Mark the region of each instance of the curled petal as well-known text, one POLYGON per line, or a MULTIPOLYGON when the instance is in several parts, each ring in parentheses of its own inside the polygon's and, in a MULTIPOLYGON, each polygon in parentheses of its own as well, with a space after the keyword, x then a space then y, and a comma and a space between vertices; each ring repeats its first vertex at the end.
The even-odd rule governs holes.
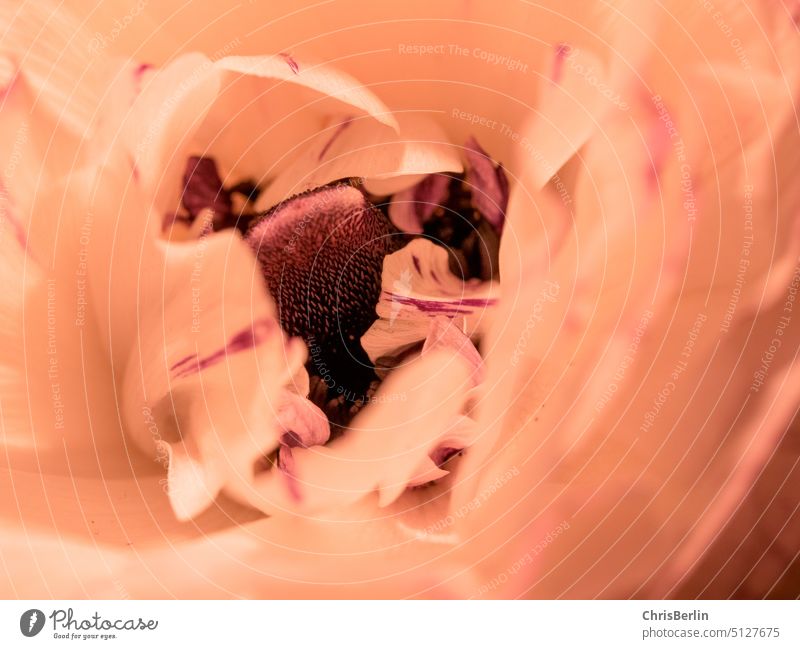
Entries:
POLYGON ((322 63, 301 62, 296 57, 280 54, 276 56, 229 56, 216 61, 213 65, 218 69, 268 80, 289 83, 306 88, 321 95, 329 97, 364 114, 369 114, 389 126, 396 127, 396 122, 383 103, 360 82, 341 70, 322 63))
POLYGON ((190 154, 211 157, 217 161, 219 174, 226 187, 244 178, 254 178, 258 184, 276 175, 276 170, 287 166, 284 156, 295 157, 297 142, 316 136, 330 115, 352 115, 376 122, 392 132, 396 127, 396 122, 384 105, 371 93, 349 75, 324 64, 310 64, 295 57, 271 56, 232 56, 213 61, 200 54, 185 54, 162 68, 150 70, 132 107, 126 114, 119 139, 127 156, 133 160, 138 177, 160 213, 176 213, 180 204, 180 178, 184 171, 183 163, 190 154))
POLYGON ((163 457, 168 466, 167 480, 169 501, 175 515, 180 520, 187 520, 193 518, 207 508, 217 496, 223 485, 223 478, 212 464, 204 462, 196 453, 190 453, 183 443, 170 444, 160 440, 156 446, 157 457, 163 457))
POLYGON ((285 389, 278 407, 277 420, 278 428, 283 431, 280 438, 281 444, 285 446, 306 448, 317 445, 321 445, 328 441, 330 434, 330 425, 324 413, 308 399, 285 389))
POLYGON ((429 332, 422 349, 422 354, 429 353, 433 350, 443 348, 448 348, 456 351, 463 356, 472 369, 473 385, 479 385, 485 377, 485 370, 483 360, 472 341, 457 325, 457 319, 450 319, 439 316, 431 319, 429 332))
MULTIPOLYGON (((123 411, 130 435, 145 451, 156 449, 156 460, 165 442, 171 445, 169 488, 176 515, 189 518, 211 502, 219 489, 227 489, 247 502, 247 492, 238 487, 258 459, 278 447, 282 422, 297 426, 299 435, 313 439, 321 436, 319 425, 287 398, 285 390, 302 370, 306 352, 301 340, 285 338, 279 326, 252 253, 236 234, 220 233, 186 245, 165 244, 153 250, 147 264, 154 281, 142 281, 141 333, 128 358, 124 376, 123 411)), ((301 379, 300 388, 308 387, 301 379)))
POLYGON ((439 125, 422 115, 398 113, 396 130, 372 116, 356 117, 349 115, 335 119, 301 147, 294 160, 284 168, 256 203, 260 209, 267 209, 294 194, 344 178, 364 178, 365 188, 374 194, 385 195, 408 187, 426 175, 441 172, 460 172, 463 168, 456 151, 439 125))
POLYGON ((615 106, 598 91, 598 78, 605 85, 620 93, 625 86, 614 87, 610 85, 609 71, 598 56, 584 48, 560 42, 554 48, 553 56, 557 79, 543 79, 540 84, 540 94, 535 115, 527 126, 526 139, 533 147, 520 153, 521 161, 531 174, 530 190, 540 190, 559 170, 589 139, 598 127, 599 120, 615 106), (590 77, 595 80, 595 84, 590 82, 590 77))
POLYGON ((412 486, 418 485, 437 480, 450 472, 442 467, 454 457, 472 445, 478 437, 479 429, 476 422, 470 417, 462 415, 456 418, 455 423, 451 428, 448 437, 439 440, 438 445, 430 452, 428 457, 420 466, 412 481, 412 486))
POLYGON ((447 250, 425 239, 417 239, 384 259, 381 297, 376 309, 379 318, 361 339, 362 345, 373 362, 383 356, 389 355, 411 344, 424 340, 428 336, 431 318, 442 317, 452 320, 464 330, 466 336, 471 337, 484 331, 491 319, 492 312, 497 302, 499 283, 494 281, 482 282, 475 280, 464 282, 450 272, 447 250))
POLYGON ((465 406, 471 381, 469 366, 458 353, 441 348, 392 373, 382 384, 371 404, 358 415, 344 435, 323 447, 291 448, 291 463, 282 473, 271 471, 255 477, 253 489, 260 494, 260 501, 253 500, 262 510, 274 513, 285 511, 317 512, 350 505, 377 490, 379 506, 387 506, 399 497, 408 486, 443 476, 429 456, 444 443, 450 446, 465 433, 460 416, 465 406), (287 470, 296 482, 287 486, 287 470))

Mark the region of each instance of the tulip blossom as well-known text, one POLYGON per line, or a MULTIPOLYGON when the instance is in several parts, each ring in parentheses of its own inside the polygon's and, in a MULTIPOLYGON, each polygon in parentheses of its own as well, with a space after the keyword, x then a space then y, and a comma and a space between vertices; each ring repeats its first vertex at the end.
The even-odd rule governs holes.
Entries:
POLYGON ((446 597, 450 598, 756 596, 793 592, 783 575, 796 556, 797 496, 781 485, 797 481, 794 417, 800 392, 798 303, 800 240, 797 120, 799 36, 790 12, 765 2, 720 3, 725 29, 701 4, 553 3, 500 7, 453 1, 432 7, 422 1, 365 8, 347 1, 288 10, 256 4, 182 12, 176 22, 149 5, 109 37, 116 2, 92 14, 90 29, 62 7, 44 5, 0 12, 5 34, 0 43, 3 311, 0 407, 4 453, 2 594, 20 597, 446 597), (774 543, 742 569, 713 565, 715 547, 735 554, 751 527, 775 531, 774 543), (779 499, 768 523, 745 519, 765 495, 779 499))

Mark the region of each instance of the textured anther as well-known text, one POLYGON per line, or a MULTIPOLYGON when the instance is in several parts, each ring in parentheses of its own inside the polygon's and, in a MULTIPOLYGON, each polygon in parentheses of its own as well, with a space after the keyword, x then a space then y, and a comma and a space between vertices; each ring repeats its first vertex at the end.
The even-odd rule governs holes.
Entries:
POLYGON ((349 184, 343 183, 318 188, 288 199, 256 219, 247 233, 247 240, 255 251, 271 294, 278 304, 281 324, 287 333, 302 337, 309 347, 309 371, 324 378, 329 387, 357 391, 373 377, 372 368, 358 341, 376 318, 375 308, 380 294, 383 258, 398 248, 402 238, 386 216, 369 202, 359 190, 349 184))

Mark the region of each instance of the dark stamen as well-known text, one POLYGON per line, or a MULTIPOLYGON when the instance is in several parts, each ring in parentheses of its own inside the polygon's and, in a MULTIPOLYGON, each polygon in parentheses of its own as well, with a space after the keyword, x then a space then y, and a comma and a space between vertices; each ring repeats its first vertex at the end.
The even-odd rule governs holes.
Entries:
POLYGON ((230 193, 224 189, 214 159, 205 157, 192 156, 188 159, 184 174, 184 191, 182 197, 182 203, 192 219, 196 218, 202 210, 209 208, 214 210, 216 216, 227 215, 232 211, 230 193))
POLYGON ((375 377, 373 368, 359 340, 377 317, 375 310, 380 293, 383 259, 405 241, 385 215, 375 208, 359 190, 348 184, 341 183, 315 189, 291 198, 255 218, 246 237, 258 258, 270 292, 277 303, 282 327, 288 334, 303 337, 309 348, 308 370, 327 384, 326 401, 312 399, 323 411, 342 408, 328 402, 341 400, 341 407, 348 403, 348 410, 364 396, 375 377))
POLYGON ((227 190, 232 194, 236 193, 244 197, 249 201, 253 202, 257 200, 261 193, 261 189, 253 180, 245 180, 239 182, 227 190))
MULTIPOLYGON (((436 208, 423 224, 423 234, 434 242, 448 248, 450 259, 450 269, 456 276, 465 279, 478 278, 485 281, 498 278, 499 262, 499 236, 497 230, 478 210, 474 204, 473 194, 464 174, 453 175, 448 188, 447 196, 442 205, 436 208)), ((388 214, 388 202, 379 206, 388 214)))
POLYGON ((237 228, 243 235, 247 232, 253 219, 256 215, 249 205, 257 200, 262 190, 253 180, 243 180, 230 187, 224 187, 214 158, 203 156, 189 156, 184 171, 181 204, 188 214, 172 213, 165 216, 163 229, 168 230, 175 221, 181 221, 191 225, 204 209, 213 209, 213 221, 211 225, 214 232, 229 228, 237 228), (247 201, 240 213, 234 212, 232 194, 242 195, 247 201))

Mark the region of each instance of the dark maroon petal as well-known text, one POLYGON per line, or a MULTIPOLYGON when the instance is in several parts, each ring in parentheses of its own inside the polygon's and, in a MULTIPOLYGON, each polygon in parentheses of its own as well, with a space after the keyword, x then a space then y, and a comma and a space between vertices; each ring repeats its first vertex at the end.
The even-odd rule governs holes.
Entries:
POLYGON ((470 137, 466 144, 466 153, 468 164, 467 178, 471 188, 473 205, 494 227, 498 232, 502 232, 509 195, 509 187, 508 180, 502 165, 496 165, 474 138, 470 137))
POLYGON ((430 174, 417 184, 394 195, 389 208, 389 215, 395 226, 408 233, 418 234, 423 232, 423 226, 431 217, 437 208, 441 207, 447 200, 451 177, 440 174, 430 174))
POLYGON ((204 209, 212 209, 215 213, 215 221, 227 219, 233 209, 230 194, 223 186, 215 161, 211 158, 192 156, 188 159, 184 174, 184 191, 182 197, 182 203, 192 219, 196 218, 204 209))
POLYGON ((238 194, 245 197, 249 201, 256 201, 260 195, 262 189, 252 180, 243 180, 228 189, 230 194, 238 194))
POLYGON ((430 174, 414 187, 414 192, 413 196, 416 213, 423 222, 427 221, 436 209, 445 203, 448 195, 448 189, 451 179, 450 177, 442 174, 430 174))

